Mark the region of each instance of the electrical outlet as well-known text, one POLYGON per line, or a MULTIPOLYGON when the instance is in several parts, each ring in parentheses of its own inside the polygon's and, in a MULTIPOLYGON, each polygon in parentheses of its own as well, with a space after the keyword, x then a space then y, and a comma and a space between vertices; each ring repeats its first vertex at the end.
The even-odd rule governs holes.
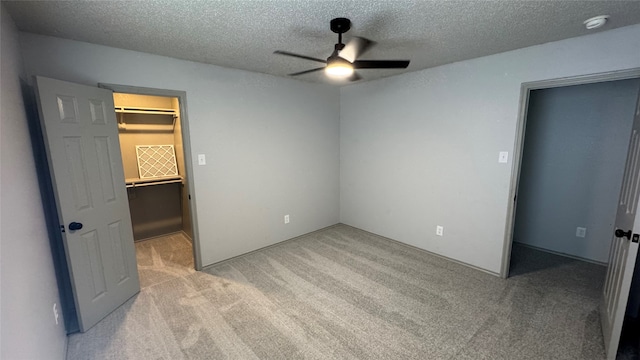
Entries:
POLYGON ((438 226, 440 225, 436 226, 436 235, 439 236, 443 236, 443 226, 438 226))
POLYGON ((588 230, 584 227, 577 227, 576 230, 576 237, 585 238, 586 236, 586 230, 588 230))
POLYGON ((284 224, 288 224, 290 222, 290 218, 289 215, 285 215, 284 218, 284 224))
POLYGON ((60 324, 59 323, 59 315, 57 307, 57 303, 54 303, 53 306, 53 312, 56 325, 60 324))

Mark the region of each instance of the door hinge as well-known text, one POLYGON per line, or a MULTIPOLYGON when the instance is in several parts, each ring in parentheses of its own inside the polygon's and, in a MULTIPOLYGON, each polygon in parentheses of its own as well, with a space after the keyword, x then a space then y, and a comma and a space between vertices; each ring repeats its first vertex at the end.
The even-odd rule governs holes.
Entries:
POLYGON ((191 200, 191 196, 189 193, 188 198, 190 200, 191 200))
POLYGON ((639 234, 633 234, 632 238, 632 242, 637 243, 639 242, 640 236, 639 234))
POLYGON ((61 232, 65 233, 63 232, 65 232, 65 228, 64 225, 60 225, 60 228, 61 232))

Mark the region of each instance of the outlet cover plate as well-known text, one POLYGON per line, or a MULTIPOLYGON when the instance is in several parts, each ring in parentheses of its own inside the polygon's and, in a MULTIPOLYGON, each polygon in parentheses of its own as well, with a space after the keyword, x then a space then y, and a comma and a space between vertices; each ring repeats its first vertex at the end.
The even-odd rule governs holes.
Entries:
POLYGON ((499 152, 499 163, 508 163, 508 152, 506 151, 501 151, 503 152, 499 152))

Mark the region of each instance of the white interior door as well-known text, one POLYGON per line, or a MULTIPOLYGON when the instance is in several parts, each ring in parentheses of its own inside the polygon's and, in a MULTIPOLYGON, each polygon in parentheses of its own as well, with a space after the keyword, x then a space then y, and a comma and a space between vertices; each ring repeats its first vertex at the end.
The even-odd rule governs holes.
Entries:
POLYGON ((602 327, 607 355, 607 359, 614 360, 618 347, 633 275, 638 249, 638 240, 640 236, 632 232, 640 232, 640 212, 637 212, 640 192, 640 96, 636 109, 632 133, 616 219, 616 229, 612 241, 606 278, 600 308, 602 327))
POLYGON ((37 76, 36 81, 40 115, 58 210, 80 328, 84 332, 126 301, 140 290, 132 231, 112 93, 108 90, 45 78, 37 76))

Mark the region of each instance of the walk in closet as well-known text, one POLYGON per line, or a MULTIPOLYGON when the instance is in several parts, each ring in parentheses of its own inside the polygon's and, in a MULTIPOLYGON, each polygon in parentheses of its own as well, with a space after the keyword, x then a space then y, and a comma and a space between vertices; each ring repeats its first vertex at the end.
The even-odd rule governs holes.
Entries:
POLYGON ((178 98, 132 94, 114 93, 114 102, 118 122, 119 136, 134 237, 136 241, 174 234, 184 235, 189 240, 193 238, 192 226, 189 205, 189 194, 187 186, 178 98))

